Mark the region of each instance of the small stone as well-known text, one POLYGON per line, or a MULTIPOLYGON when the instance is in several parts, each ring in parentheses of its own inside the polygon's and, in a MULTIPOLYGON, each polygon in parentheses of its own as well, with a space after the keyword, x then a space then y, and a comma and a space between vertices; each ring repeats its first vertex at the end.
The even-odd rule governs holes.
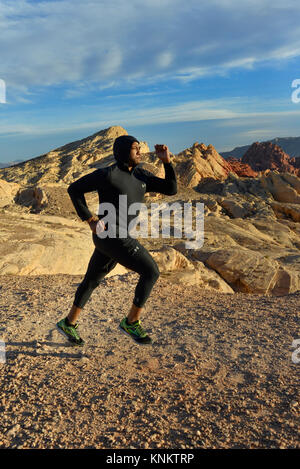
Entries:
POLYGON ((82 357, 81 358, 81 362, 85 363, 89 363, 90 360, 89 357, 84 356, 82 357))
POLYGON ((20 431, 20 427, 21 428, 19 424, 17 424, 15 425, 8 430, 7 435, 8 437, 13 436, 20 431))

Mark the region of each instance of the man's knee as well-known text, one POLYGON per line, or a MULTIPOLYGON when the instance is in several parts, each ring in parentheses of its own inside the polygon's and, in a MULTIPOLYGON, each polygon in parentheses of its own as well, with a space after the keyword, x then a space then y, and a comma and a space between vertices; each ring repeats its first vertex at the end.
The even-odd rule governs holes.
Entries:
POLYGON ((157 262, 153 262, 153 264, 149 272, 149 275, 151 279, 153 282, 154 284, 157 281, 160 275, 160 272, 158 267, 156 263, 157 262))
POLYGON ((88 290, 92 290, 96 289, 99 285, 100 284, 100 280, 96 279, 91 279, 89 280, 84 280, 81 285, 86 289, 88 290))

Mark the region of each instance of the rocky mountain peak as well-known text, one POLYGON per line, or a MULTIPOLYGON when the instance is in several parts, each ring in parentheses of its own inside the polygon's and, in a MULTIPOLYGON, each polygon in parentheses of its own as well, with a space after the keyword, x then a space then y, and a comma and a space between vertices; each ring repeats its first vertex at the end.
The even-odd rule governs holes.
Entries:
POLYGON ((195 142, 192 146, 177 154, 174 161, 179 181, 185 187, 196 187, 202 178, 226 179, 228 173, 233 170, 230 165, 219 154, 211 144, 207 146, 203 143, 195 142))
MULTIPOLYGON (((75 141, 50 151, 44 155, 28 160, 13 167, 4 168, 0 170, 0 177, 9 182, 13 182, 26 185, 41 183, 64 183, 68 184, 89 172, 94 168, 109 164, 114 161, 113 152, 113 144, 115 139, 119 136, 129 134, 122 126, 112 126, 80 140, 75 141)), ((149 148, 146 142, 141 142, 141 153, 149 152, 149 148)))

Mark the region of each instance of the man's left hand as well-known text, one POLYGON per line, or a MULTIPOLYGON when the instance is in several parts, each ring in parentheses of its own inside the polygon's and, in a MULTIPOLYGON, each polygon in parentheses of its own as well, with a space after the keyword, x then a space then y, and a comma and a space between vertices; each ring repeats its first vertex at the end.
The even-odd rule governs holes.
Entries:
POLYGON ((155 147, 156 156, 164 163, 169 163, 171 162, 170 153, 168 148, 167 145, 162 145, 156 144, 155 147))

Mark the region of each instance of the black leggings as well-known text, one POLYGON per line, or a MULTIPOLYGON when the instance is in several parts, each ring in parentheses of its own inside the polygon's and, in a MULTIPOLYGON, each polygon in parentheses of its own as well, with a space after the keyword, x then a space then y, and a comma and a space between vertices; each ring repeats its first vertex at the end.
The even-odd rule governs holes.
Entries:
POLYGON ((93 234, 93 240, 95 247, 94 252, 89 262, 86 274, 75 295, 74 305, 82 309, 90 297, 94 289, 98 286, 101 281, 118 263, 131 270, 140 274, 140 277, 136 287, 133 302, 137 307, 143 307, 148 298, 152 289, 160 274, 157 264, 149 253, 136 239, 129 237, 124 239, 120 238, 108 238, 100 239, 97 235, 93 234))

